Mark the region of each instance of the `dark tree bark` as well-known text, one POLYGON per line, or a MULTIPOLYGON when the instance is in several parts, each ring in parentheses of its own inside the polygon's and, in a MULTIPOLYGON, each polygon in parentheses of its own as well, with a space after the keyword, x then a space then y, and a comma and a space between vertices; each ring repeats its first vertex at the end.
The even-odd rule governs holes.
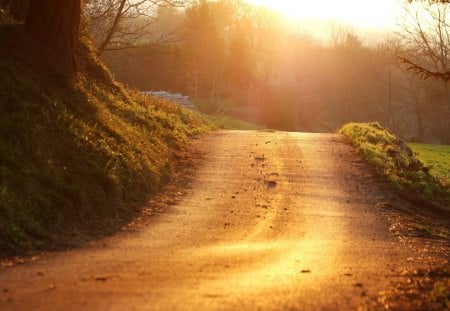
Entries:
POLYGON ((74 58, 78 42, 80 29, 82 0, 30 0, 27 17, 25 23, 27 31, 30 35, 46 47, 62 64, 71 69, 75 69, 75 63, 74 58))

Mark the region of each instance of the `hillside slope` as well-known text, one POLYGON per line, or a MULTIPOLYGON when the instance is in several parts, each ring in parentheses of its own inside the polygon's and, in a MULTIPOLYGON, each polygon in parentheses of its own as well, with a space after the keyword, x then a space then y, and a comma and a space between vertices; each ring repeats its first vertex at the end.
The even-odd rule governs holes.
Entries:
POLYGON ((150 194, 159 188, 170 172, 172 155, 186 145, 189 136, 205 131, 209 128, 201 116, 169 103, 131 93, 114 82, 110 75, 93 53, 88 39, 82 40, 76 62, 78 71, 75 76, 67 77, 59 73, 57 66, 52 66, 50 57, 40 50, 39 46, 32 42, 24 47, 24 38, 20 27, 0 27, 0 134, 0 257, 44 247, 56 246, 71 240, 93 235, 116 228, 129 218, 134 208, 147 199, 150 194))

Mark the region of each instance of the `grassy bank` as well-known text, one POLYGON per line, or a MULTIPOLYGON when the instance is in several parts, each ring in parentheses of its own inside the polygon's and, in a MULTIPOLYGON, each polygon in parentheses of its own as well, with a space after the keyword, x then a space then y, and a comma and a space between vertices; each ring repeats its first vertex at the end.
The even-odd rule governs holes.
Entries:
POLYGON ((348 137, 359 150, 364 158, 370 163, 376 167, 398 188, 415 194, 419 194, 429 200, 435 200, 443 206, 449 206, 450 202, 450 192, 437 176, 432 173, 433 169, 420 161, 414 154, 410 147, 401 140, 377 123, 351 123, 344 126, 340 129, 340 133, 348 137))
MULTIPOLYGON (((96 58, 87 40, 82 42, 77 60, 79 71, 76 75, 66 79, 50 69, 30 64, 16 56, 30 48, 16 49, 14 38, 7 32, 0 32, 0 40, 4 43, 0 49, 0 257, 35 249, 51 247, 78 238, 92 237, 101 232, 109 232, 120 226, 129 219, 133 211, 164 183, 171 171, 172 156, 184 148, 190 136, 210 130, 213 126, 200 115, 163 101, 130 93, 112 80, 108 72, 96 58)), ((41 57, 36 49, 34 57, 41 57)))

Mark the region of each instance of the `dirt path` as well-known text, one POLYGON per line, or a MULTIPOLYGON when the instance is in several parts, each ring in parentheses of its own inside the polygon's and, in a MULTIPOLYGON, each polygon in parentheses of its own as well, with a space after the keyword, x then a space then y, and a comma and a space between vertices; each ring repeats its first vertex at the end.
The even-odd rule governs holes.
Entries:
POLYGON ((344 139, 337 135, 270 132, 251 132, 225 131, 211 134, 195 142, 191 154, 191 160, 200 164, 177 205, 151 217, 136 230, 121 233, 113 237, 97 241, 84 248, 61 253, 48 254, 21 264, 4 265, 0 269, 0 310, 7 310, 312 310, 349 310, 361 307, 376 309, 384 307, 393 284, 418 266, 441 265, 448 257, 448 242, 404 237, 400 239, 395 233, 397 214, 382 208, 394 199, 383 182, 379 180, 344 139))

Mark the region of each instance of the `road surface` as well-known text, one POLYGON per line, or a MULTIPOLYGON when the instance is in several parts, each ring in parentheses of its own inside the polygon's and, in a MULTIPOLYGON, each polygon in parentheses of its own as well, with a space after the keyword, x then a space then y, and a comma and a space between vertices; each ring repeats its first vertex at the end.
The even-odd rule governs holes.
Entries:
MULTIPOLYGON (((48 254, 13 264, 3 263, 0 272, 0 310, 348 310, 385 308, 383 293, 387 293, 394 279, 400 278, 403 271, 408 271, 419 265, 438 263, 448 256, 448 248, 440 244, 440 256, 419 247, 414 247, 395 233, 395 220, 381 207, 392 200, 392 194, 343 137, 338 135, 252 131, 220 131, 195 140, 188 157, 197 166, 183 188, 171 195, 178 195, 178 203, 148 217, 144 224, 74 250, 48 254)), ((145 211, 152 212, 154 208, 151 204, 145 211)))

